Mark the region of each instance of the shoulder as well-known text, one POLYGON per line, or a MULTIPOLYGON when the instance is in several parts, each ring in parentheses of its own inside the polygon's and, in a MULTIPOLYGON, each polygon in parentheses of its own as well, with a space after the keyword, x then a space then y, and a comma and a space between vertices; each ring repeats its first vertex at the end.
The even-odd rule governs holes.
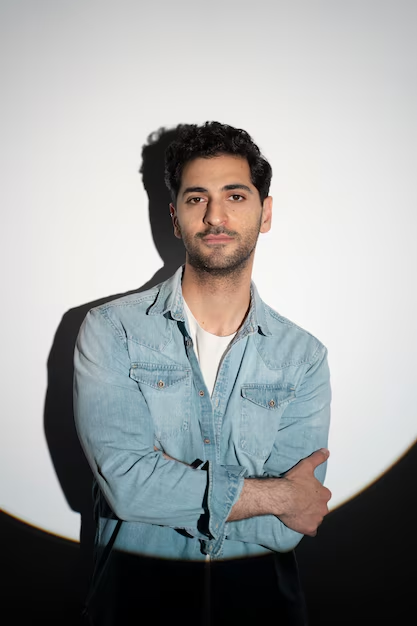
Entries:
POLYGON ((142 311, 146 314, 147 310, 155 301, 160 290, 161 284, 155 286, 148 290, 127 295, 102 304, 99 306, 92 308, 90 312, 93 311, 99 314, 113 316, 123 315, 124 311, 134 310, 138 312, 142 311))
POLYGON ((277 368, 289 366, 295 366, 312 364, 318 360, 325 358, 327 354, 327 350, 323 343, 313 334, 282 315, 261 300, 264 309, 265 319, 269 335, 258 335, 258 349, 262 354, 264 360, 268 362, 271 367, 277 368))
POLYGON ((125 339, 134 333, 136 329, 141 328, 142 330, 148 325, 156 325, 156 318, 148 315, 149 311, 154 304, 158 296, 161 284, 145 291, 124 296, 102 304, 89 310, 86 319, 87 325, 103 325, 114 331, 120 338, 125 339))

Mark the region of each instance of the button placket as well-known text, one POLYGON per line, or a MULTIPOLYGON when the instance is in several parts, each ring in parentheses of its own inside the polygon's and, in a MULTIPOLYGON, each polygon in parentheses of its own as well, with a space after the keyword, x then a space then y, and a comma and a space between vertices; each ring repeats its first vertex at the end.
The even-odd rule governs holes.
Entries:
POLYGON ((209 395, 204 388, 204 382, 196 355, 193 349, 193 343, 191 337, 185 339, 186 350, 189 362, 191 366, 196 387, 196 392, 200 405, 201 417, 200 421, 203 445, 205 449, 205 457, 206 461, 213 461, 215 454, 214 447, 215 435, 214 437, 213 415, 212 403, 209 395))

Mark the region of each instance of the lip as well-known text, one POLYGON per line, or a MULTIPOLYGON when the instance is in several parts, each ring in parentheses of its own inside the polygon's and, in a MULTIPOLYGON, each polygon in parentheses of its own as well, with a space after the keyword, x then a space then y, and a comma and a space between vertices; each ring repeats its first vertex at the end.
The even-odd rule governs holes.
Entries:
POLYGON ((221 235, 209 235, 203 238, 204 243, 216 243, 220 244, 221 243, 225 243, 229 242, 233 240, 233 238, 223 234, 221 235))

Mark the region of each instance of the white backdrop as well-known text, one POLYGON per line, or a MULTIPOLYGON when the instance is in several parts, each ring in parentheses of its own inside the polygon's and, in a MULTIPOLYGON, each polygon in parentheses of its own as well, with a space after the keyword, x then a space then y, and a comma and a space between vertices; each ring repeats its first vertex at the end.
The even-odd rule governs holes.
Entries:
POLYGON ((273 307, 320 338, 328 347, 332 375, 333 405, 327 485, 333 492, 332 508, 354 496, 388 469, 417 438, 414 356, 417 350, 415 279, 417 264, 416 227, 417 4, 413 0, 289 1, 256 0, 167 1, 3 0, 0 5, 1 75, 1 198, 2 346, 1 371, 0 506, 9 513, 54 533, 77 540, 79 533, 79 515, 70 510, 54 472, 43 429, 47 358, 60 317, 70 308, 113 293, 119 293, 142 286, 162 264, 152 242, 148 216, 148 201, 138 170, 146 137, 161 126, 216 120, 247 129, 273 166, 274 219, 272 231, 259 241, 254 277, 261 295, 273 307))

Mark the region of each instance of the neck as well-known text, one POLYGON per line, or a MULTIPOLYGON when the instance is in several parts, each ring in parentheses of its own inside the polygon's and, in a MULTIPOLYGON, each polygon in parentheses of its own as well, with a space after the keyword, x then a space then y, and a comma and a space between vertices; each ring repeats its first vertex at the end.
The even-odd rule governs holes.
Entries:
POLYGON ((228 274, 218 275, 197 269, 186 262, 182 282, 182 291, 185 301, 202 328, 213 334, 220 336, 227 336, 237 331, 243 323, 250 306, 250 290, 252 263, 247 266, 228 274))

